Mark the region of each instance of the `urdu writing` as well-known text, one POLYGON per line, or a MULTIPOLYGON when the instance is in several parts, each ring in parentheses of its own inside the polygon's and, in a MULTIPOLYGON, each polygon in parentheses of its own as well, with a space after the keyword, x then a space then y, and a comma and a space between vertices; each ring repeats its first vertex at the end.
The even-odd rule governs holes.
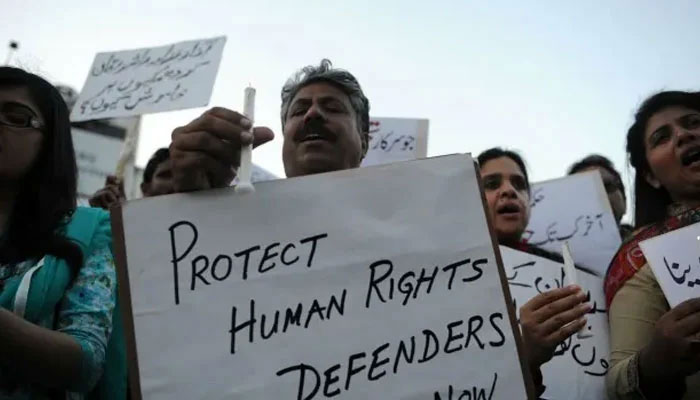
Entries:
POLYGON ((700 223, 691 225, 641 242, 640 246, 671 307, 674 307, 684 301, 690 299, 700 297, 700 239, 700 223))
MULTIPOLYGON (((591 338, 583 338, 573 335, 557 346, 552 360, 542 366, 542 372, 546 389, 543 398, 552 399, 570 399, 581 400, 605 398, 605 376, 609 368, 608 353, 607 315, 601 278, 584 269, 577 268, 577 277, 586 294, 586 299, 592 307, 586 317, 588 322, 585 329, 594 334, 591 338)), ((518 313, 521 306, 537 295, 555 289, 564 287, 568 281, 564 264, 506 247, 500 246, 502 256, 515 308, 518 313)))
POLYGON ((222 54, 225 37, 184 42, 158 47, 97 54, 89 75, 71 116, 73 121, 119 117, 202 106, 208 103, 222 54))
POLYGON ((367 153, 361 165, 368 166, 423 158, 427 156, 428 124, 428 120, 422 119, 387 118, 370 118, 369 129, 370 140, 367 153))
POLYGON ((604 276, 611 259, 621 244, 620 233, 601 178, 599 171, 591 171, 533 184, 531 188, 531 217, 522 238, 530 244, 557 253, 561 253, 561 246, 564 241, 569 243, 576 264, 589 268, 600 276, 604 276))

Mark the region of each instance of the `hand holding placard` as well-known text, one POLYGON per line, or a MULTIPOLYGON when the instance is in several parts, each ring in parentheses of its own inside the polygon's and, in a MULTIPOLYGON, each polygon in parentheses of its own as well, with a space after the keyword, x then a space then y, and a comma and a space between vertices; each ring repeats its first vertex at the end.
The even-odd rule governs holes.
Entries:
POLYGON ((648 379, 647 385, 654 386, 654 382, 666 382, 685 377, 700 371, 700 345, 699 341, 700 329, 697 322, 700 318, 700 297, 682 302, 665 314, 657 321, 651 342, 639 353, 640 373, 648 379))
POLYGON ((580 400, 605 399, 605 378, 609 365, 608 359, 609 351, 608 324, 602 278, 583 270, 577 270, 577 282, 586 288, 584 292, 577 286, 568 285, 567 277, 572 274, 566 271, 563 263, 500 246, 512 296, 519 314, 526 348, 535 359, 529 360, 533 367, 540 367, 546 388, 543 398, 580 400), (541 317, 541 313, 547 311, 547 307, 559 309, 561 313, 549 319, 558 319, 558 329, 552 332, 541 317), (575 333, 583 328, 595 334, 592 338, 580 339, 575 333), (552 335, 551 341, 546 339, 552 335))
POLYGON ((669 303, 673 307, 685 300, 700 297, 700 243, 697 238, 700 234, 700 224, 694 224, 641 242, 640 246, 669 303))

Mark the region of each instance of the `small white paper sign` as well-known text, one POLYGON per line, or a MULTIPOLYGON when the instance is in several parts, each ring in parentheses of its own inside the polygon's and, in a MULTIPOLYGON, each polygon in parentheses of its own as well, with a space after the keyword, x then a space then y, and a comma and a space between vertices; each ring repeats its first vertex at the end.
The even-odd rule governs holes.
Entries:
POLYGON ((591 268, 601 276, 605 275, 609 264, 621 244, 621 238, 599 171, 590 171, 552 180, 532 184, 531 199, 531 218, 523 237, 528 243, 560 254, 562 243, 568 241, 576 263, 591 268))
MULTIPOLYGON (((587 292, 592 309, 587 316, 588 325, 585 329, 594 336, 580 340, 575 334, 556 348, 555 357, 541 368, 546 389, 543 398, 554 400, 585 400, 606 398, 605 378, 608 368, 609 343, 607 315, 602 278, 577 268, 578 284, 587 292)), ((503 246, 499 246, 501 253, 511 292, 519 318, 519 308, 540 293, 566 285, 564 265, 550 260, 503 246)))
POLYGON ((259 183, 254 193, 241 195, 230 189, 172 195, 127 202, 121 214, 113 213, 118 234, 123 220, 130 299, 126 315, 132 314, 139 375, 131 381, 143 399, 318 399, 332 396, 342 399, 444 399, 465 398, 522 399, 527 397, 504 290, 486 219, 472 158, 458 155, 364 169, 359 169, 259 183))
POLYGON ((425 158, 427 154, 428 128, 429 123, 428 119, 382 118, 371 118, 370 123, 370 141, 368 151, 361 166, 368 166, 425 158))
POLYGON ((71 113, 71 121, 77 121, 130 116, 204 106, 209 102, 220 62, 226 38, 222 37, 181 42, 165 46, 113 52, 98 53, 96 56, 78 100, 71 113))
POLYGON ((700 222, 641 242, 640 246, 665 295, 670 306, 674 307, 686 300, 700 297, 700 222))
POLYGON ((104 187, 107 176, 114 174, 114 170, 124 142, 121 138, 78 128, 72 127, 72 136, 78 169, 78 196, 85 199, 90 197, 98 190, 104 187))

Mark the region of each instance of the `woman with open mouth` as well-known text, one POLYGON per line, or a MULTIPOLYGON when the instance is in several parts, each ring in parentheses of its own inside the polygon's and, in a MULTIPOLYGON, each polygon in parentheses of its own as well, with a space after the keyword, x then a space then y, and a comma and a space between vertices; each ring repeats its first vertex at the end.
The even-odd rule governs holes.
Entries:
POLYGON ((671 309, 639 246, 640 241, 700 222, 700 92, 662 92, 648 98, 637 112, 634 123, 627 133, 627 152, 632 166, 635 170, 635 222, 637 230, 621 247, 611 264, 605 280, 605 292, 609 310, 611 365, 607 378, 608 399, 700 399, 700 298, 691 299, 671 309))
MULTIPOLYGON (((499 148, 491 148, 478 156, 481 178, 489 210, 489 217, 496 234, 499 244, 558 262, 564 262, 561 256, 525 243, 521 238, 528 224, 530 215, 530 185, 524 161, 517 153, 499 148)), ((520 307, 520 321, 525 350, 529 366, 535 382, 538 396, 544 393, 545 388, 540 367, 551 359, 557 346, 586 325, 585 315, 590 309, 585 293, 578 286, 570 286, 551 290, 536 296, 520 307)))

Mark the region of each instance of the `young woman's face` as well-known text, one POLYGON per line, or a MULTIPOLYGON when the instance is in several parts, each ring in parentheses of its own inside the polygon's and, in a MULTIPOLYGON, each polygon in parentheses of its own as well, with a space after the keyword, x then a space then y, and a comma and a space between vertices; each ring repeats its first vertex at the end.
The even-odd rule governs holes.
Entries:
POLYGON ((530 199, 528 182, 518 164, 508 157, 504 156, 490 160, 480 167, 480 172, 486 198, 489 208, 490 218, 494 227, 499 243, 507 243, 519 241, 529 221, 530 211, 529 199, 530 199))
POLYGON ((26 87, 17 86, 0 87, 0 183, 19 184, 24 176, 30 171, 39 154, 43 141, 43 133, 41 127, 45 126, 45 121, 32 97, 26 87))
POLYGON ((646 178, 652 186, 665 188, 675 202, 696 201, 700 191, 700 112, 682 106, 672 106, 664 109, 654 114, 649 120, 646 127, 644 142, 647 159, 651 172, 646 178))

